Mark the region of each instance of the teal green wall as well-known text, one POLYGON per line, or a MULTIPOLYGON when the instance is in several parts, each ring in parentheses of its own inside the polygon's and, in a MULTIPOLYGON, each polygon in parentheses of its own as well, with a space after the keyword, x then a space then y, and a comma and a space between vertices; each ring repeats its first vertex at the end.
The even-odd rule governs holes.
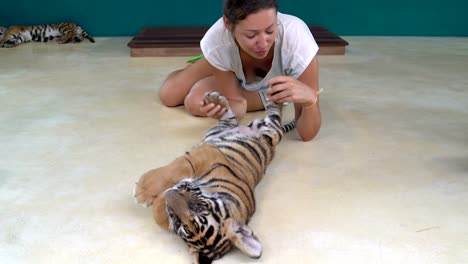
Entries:
MULTIPOLYGON (((75 21, 93 36, 134 36, 143 26, 200 25, 210 25, 222 14, 222 0, 203 0, 199 1, 189 0, 160 1, 154 0, 116 0, 110 1, 100 0, 46 0, 42 1, 34 0, 3 1, 0 8, 0 26, 44 24, 66 21, 75 21)), ((324 0, 320 1, 304 0, 278 0, 280 7, 280 12, 293 14, 299 16, 309 24, 320 25, 342 36, 360 35, 385 36, 468 36, 468 0, 394 0, 390 1, 350 0, 324 0)))

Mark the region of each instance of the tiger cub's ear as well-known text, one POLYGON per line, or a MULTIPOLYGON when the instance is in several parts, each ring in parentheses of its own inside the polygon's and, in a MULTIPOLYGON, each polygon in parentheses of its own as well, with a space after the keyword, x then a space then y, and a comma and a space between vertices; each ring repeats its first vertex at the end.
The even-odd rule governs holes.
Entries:
POLYGON ((246 255, 252 258, 260 258, 262 254, 262 247, 261 243, 250 228, 246 225, 241 223, 235 223, 234 221, 230 221, 227 223, 228 232, 231 242, 242 252, 246 255))

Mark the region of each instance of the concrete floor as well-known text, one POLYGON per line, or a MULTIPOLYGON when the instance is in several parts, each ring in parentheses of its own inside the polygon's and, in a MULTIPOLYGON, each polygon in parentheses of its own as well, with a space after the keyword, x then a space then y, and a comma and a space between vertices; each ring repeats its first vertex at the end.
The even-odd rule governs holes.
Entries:
MULTIPOLYGON (((320 98, 324 124, 319 134, 312 142, 302 143, 294 132, 290 133, 278 148, 277 156, 256 191, 258 207, 250 225, 263 243, 264 251, 261 259, 251 260, 235 250, 216 263, 412 263, 468 263, 468 38, 425 38, 343 37, 350 43, 345 56, 320 56, 320 87, 325 88, 320 98)), ((190 116, 180 108, 164 108, 157 99, 157 88, 169 72, 184 65, 185 58, 130 58, 126 45, 130 38, 97 38, 97 42, 61 45, 53 43, 28 43, 12 49, 0 49, 0 261, 7 263, 190 263, 190 257, 182 241, 174 235, 162 230, 153 222, 150 210, 135 204, 131 196, 134 183, 143 172, 168 162, 200 140, 206 130, 215 121, 190 116)), ((249 114, 244 122, 264 114, 259 112, 249 114)), ((289 106, 285 113, 287 119, 293 115, 289 106)))

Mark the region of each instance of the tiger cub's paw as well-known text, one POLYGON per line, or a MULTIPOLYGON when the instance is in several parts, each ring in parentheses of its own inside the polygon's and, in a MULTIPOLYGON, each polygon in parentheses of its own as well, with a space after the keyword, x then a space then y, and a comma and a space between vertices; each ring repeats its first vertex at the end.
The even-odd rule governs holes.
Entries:
POLYGON ((138 182, 136 182, 133 191, 133 195, 134 201, 138 204, 140 204, 145 207, 148 207, 152 205, 154 200, 156 197, 156 195, 148 194, 145 189, 142 188, 141 183, 140 186, 138 182))
POLYGON ((136 203, 141 204, 145 207, 148 207, 152 205, 154 200, 161 191, 163 191, 159 179, 158 169, 154 169, 149 171, 141 176, 139 180, 135 184, 133 191, 133 196, 136 203))
POLYGON ((215 91, 208 91, 210 92, 206 92, 204 96, 204 100, 203 100, 205 104, 213 103, 214 104, 219 105, 229 110, 230 108, 229 104, 227 100, 224 96, 219 93, 215 91))
POLYGON ((56 38, 56 42, 59 44, 65 44, 69 41, 67 40, 62 37, 57 39, 56 38))

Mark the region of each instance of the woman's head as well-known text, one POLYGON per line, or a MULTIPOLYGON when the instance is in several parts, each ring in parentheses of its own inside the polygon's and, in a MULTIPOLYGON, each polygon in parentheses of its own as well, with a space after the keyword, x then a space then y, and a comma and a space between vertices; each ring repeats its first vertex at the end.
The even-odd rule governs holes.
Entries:
POLYGON ((273 9, 277 10, 278 6, 275 0, 224 0, 223 13, 224 16, 233 28, 241 21, 251 14, 256 13, 261 10, 268 9, 273 9))
POLYGON ((277 35, 277 10, 278 6, 275 0, 225 0, 224 5, 224 14, 223 18, 226 27, 233 35, 241 49, 249 55, 257 59, 262 59, 266 57, 274 43, 277 35))

